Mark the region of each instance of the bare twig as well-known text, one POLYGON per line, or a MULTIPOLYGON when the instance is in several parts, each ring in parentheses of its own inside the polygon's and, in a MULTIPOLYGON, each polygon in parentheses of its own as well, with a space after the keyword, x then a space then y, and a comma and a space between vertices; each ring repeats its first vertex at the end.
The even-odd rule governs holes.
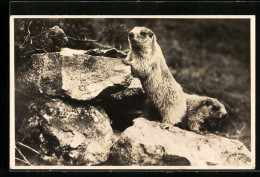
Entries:
POLYGON ((18 144, 29 149, 34 152, 38 154, 41 154, 39 152, 32 148, 20 142, 18 142, 18 144))
POLYGON ((15 159, 24 163, 27 164, 27 162, 23 160, 16 157, 15 158, 15 159))
MULTIPOLYGON (((25 43, 30 37, 30 35, 31 33, 29 28, 32 23, 32 22, 31 20, 28 26, 28 31, 27 29, 28 33, 23 43, 20 47, 21 49, 22 47, 25 43)), ((32 41, 30 38, 30 42, 32 45, 32 41)))
POLYGON ((25 136, 24 137, 22 140, 22 143, 25 139, 26 138, 30 135, 28 134, 25 136))
POLYGON ((68 39, 70 39, 83 42, 88 42, 92 44, 92 45, 96 45, 96 48, 102 48, 109 49, 112 47, 110 46, 103 45, 97 42, 99 40, 89 40, 91 39, 85 40, 78 39, 71 37, 67 36, 68 39))
POLYGON ((17 147, 15 145, 15 148, 23 158, 24 160, 24 162, 25 160, 27 164, 30 165, 31 165, 31 164, 27 159, 17 147))
POLYGON ((241 134, 245 128, 246 127, 246 123, 244 123, 243 127, 242 127, 237 136, 237 141, 239 139, 241 134))
POLYGON ((43 49, 39 49, 35 48, 35 50, 27 51, 29 52, 24 53, 25 55, 28 54, 32 53, 36 51, 40 51, 47 52, 47 51, 43 49))
MULTIPOLYGON (((44 48, 42 44, 41 43, 42 50, 46 53, 48 53, 44 48)), ((40 50, 36 48, 34 48, 37 50, 40 50)))
POLYGON ((66 37, 69 39, 76 40, 76 41, 89 42, 96 42, 98 40, 94 40, 86 39, 88 40, 84 39, 79 39, 68 36, 66 37))

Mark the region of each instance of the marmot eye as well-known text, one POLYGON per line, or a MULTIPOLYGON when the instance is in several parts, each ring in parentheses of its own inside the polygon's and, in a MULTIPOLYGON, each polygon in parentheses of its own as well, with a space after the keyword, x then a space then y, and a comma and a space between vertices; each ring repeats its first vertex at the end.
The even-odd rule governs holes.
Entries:
POLYGON ((151 31, 149 34, 150 39, 151 37, 152 39, 153 34, 151 31))
POLYGON ((139 33, 143 36, 145 36, 147 34, 144 32, 139 33))
POLYGON ((213 109, 213 110, 217 111, 221 109, 220 108, 219 106, 215 106, 214 104, 213 109))
POLYGON ((206 99, 208 100, 205 100, 204 105, 209 106, 213 103, 212 102, 210 99, 206 99))

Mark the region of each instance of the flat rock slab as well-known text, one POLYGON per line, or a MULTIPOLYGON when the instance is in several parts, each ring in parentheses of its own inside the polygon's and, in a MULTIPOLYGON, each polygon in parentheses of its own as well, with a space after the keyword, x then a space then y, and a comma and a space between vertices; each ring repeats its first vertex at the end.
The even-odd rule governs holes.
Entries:
POLYGON ((204 136, 172 126, 170 129, 162 129, 159 122, 149 121, 143 118, 134 119, 134 125, 126 129, 121 135, 120 139, 113 148, 110 159, 113 164, 118 165, 167 165, 176 166, 178 165, 185 166, 248 166, 251 164, 250 151, 246 148, 244 144, 236 140, 233 140, 211 134, 204 136))
POLYGON ((36 54, 32 56, 33 64, 33 68, 29 72, 30 76, 26 79, 35 85, 41 93, 53 96, 69 97, 78 100, 90 100, 99 96, 115 93, 126 88, 130 85, 132 77, 130 67, 123 64, 121 58, 113 58, 102 56, 93 56, 82 53, 87 51, 80 50, 64 49, 59 53, 52 53, 36 54))

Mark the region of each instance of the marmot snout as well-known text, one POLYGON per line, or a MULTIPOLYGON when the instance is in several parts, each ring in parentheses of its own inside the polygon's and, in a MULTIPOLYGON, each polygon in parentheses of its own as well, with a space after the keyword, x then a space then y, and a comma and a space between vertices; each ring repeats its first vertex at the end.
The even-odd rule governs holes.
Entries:
POLYGON ((129 33, 129 42, 131 43, 131 47, 138 49, 135 51, 143 51, 147 49, 152 49, 153 41, 152 43, 153 38, 153 34, 155 34, 149 29, 140 27, 136 27, 131 31, 129 33), (141 49, 142 46, 146 46, 146 48, 143 48, 141 49))

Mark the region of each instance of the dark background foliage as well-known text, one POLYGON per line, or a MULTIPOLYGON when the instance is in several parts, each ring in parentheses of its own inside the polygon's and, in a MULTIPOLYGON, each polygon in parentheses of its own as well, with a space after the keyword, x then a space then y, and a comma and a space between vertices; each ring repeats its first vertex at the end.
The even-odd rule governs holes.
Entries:
POLYGON ((157 40, 161 48, 173 75, 182 86, 185 92, 214 97, 220 100, 226 107, 229 114, 228 120, 224 123, 220 130, 216 133, 227 137, 237 139, 245 143, 246 146, 250 148, 251 139, 250 94, 250 21, 246 19, 123 19, 120 18, 116 19, 17 19, 15 22, 15 52, 16 74, 19 68, 30 61, 31 53, 48 52, 53 50, 44 47, 50 45, 44 36, 45 32, 50 28, 56 25, 63 29, 69 40, 75 40, 79 43, 67 44, 67 47, 78 49, 84 49, 80 42, 91 40, 95 40, 104 45, 108 45, 127 52, 128 48, 127 34, 134 26, 145 26, 153 30, 157 36, 157 40))

